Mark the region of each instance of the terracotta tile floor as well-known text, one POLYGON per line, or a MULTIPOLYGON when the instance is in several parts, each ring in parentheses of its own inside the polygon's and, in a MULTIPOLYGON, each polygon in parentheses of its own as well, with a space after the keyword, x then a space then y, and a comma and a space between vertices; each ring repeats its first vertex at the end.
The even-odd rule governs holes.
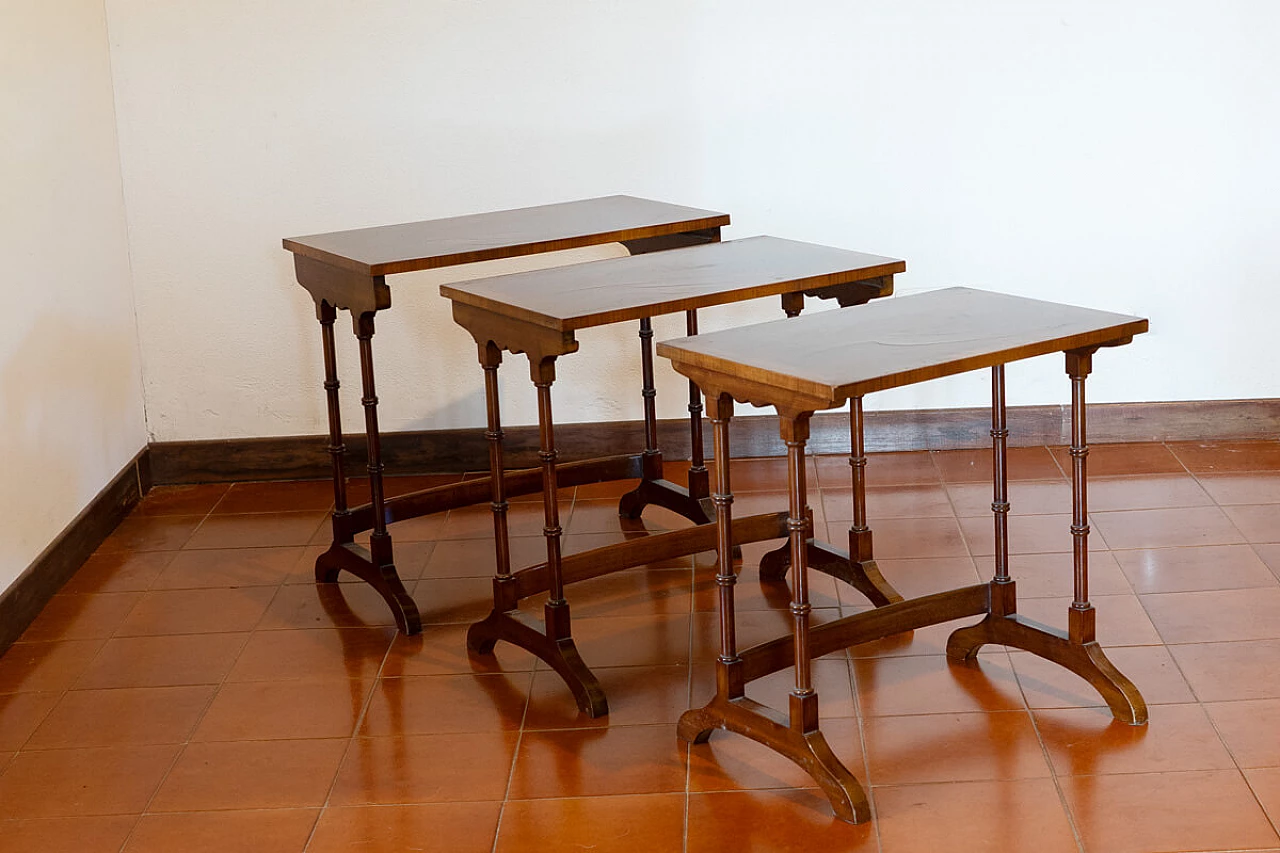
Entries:
MULTIPOLYGON (((310 568, 326 539, 327 483, 247 483, 155 488, 0 660, 0 853, 11 851, 555 851, 878 851, 882 853, 1280 851, 1280 442, 1106 445, 1092 455, 1093 593, 1101 641, 1152 705, 1149 727, 1116 724, 1084 681, 1029 654, 990 646, 971 667, 946 662, 948 624, 829 655, 813 667, 831 746, 869 788, 877 820, 857 827, 839 823, 803 771, 753 742, 726 733, 689 748, 673 732, 679 713, 712 692, 715 639, 713 555, 704 554, 585 582, 570 589, 581 651, 600 677, 615 711, 607 720, 583 719, 556 675, 519 649, 501 645, 492 658, 470 658, 464 648, 465 625, 485 612, 493 550, 483 509, 405 523, 396 544, 400 569, 428 624, 420 637, 398 636, 383 602, 360 582, 317 589, 310 568)), ((869 503, 882 570, 910 596, 975 582, 990 573, 988 452, 873 454, 869 503)), ((1060 448, 1030 447, 1011 454, 1011 562, 1027 616, 1062 625, 1070 593, 1069 485, 1060 448)), ((562 490, 566 551, 582 550, 681 523, 662 510, 624 527, 613 511, 622 483, 562 490)), ((766 549, 749 545, 739 588, 740 636, 749 642, 786 631, 788 591, 759 582, 752 565, 766 549)), ((809 467, 817 527, 839 538, 850 519, 847 460, 822 456, 809 467)), ((734 463, 740 511, 785 508, 784 465, 764 460, 734 463)), ((538 504, 521 501, 513 513, 517 562, 540 559, 538 504)), ((866 608, 855 592, 814 576, 816 620, 866 608)), ((750 686, 759 701, 784 704, 791 674, 783 672, 750 686)), ((394 492, 449 480, 438 476, 392 479, 394 492)))

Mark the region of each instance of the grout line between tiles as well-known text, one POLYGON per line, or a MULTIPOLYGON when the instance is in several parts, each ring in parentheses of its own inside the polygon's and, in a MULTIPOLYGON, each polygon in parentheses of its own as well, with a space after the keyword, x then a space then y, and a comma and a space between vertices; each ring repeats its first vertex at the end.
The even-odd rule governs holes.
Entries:
POLYGON ((395 643, 398 632, 389 639, 381 661, 371 681, 371 687, 366 696, 352 728, 351 734, 346 738, 347 743, 322 802, 317 812, 316 818, 302 850, 309 848, 323 816, 330 806, 331 797, 353 747, 359 735, 360 730, 378 688, 386 662, 395 643))

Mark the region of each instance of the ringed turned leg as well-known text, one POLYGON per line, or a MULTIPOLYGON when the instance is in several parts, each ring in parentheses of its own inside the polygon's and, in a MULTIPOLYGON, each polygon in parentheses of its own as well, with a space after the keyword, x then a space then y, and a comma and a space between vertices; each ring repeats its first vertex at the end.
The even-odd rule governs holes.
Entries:
MULTIPOLYGON (((878 608, 904 599, 880 572, 873 554, 872 533, 867 523, 866 496, 866 464, 862 396, 855 396, 850 402, 851 449, 850 459, 853 505, 853 519, 848 533, 849 551, 847 555, 812 540, 808 543, 808 558, 810 567, 852 585, 878 608)), ((765 555, 761 561, 760 573, 763 579, 782 579, 790 563, 789 549, 784 546, 765 555)))
MULTIPOLYGON (((345 467, 345 447, 341 424, 340 405, 340 384, 337 368, 334 328, 337 308, 323 299, 316 306, 318 319, 321 327, 325 378, 323 385, 326 395, 329 440, 328 451, 331 457, 334 498, 334 510, 332 520, 332 546, 350 544, 354 538, 342 528, 349 513, 345 467)), ((341 566, 326 552, 317 558, 315 568, 316 581, 320 583, 332 583, 337 581, 341 566)))
MULTIPOLYGON (((689 486, 685 488, 664 479, 663 457, 658 445, 653 349, 653 332, 651 318, 641 318, 640 325, 643 413, 645 448, 641 457, 642 479, 636 488, 622 496, 619 502, 619 514, 625 518, 638 519, 647 506, 657 505, 678 513, 696 524, 710 523, 712 514, 706 470, 701 464, 701 397, 695 384, 690 383, 690 422, 693 460, 691 464, 689 486)), ((696 312, 688 311, 687 324, 691 334, 697 334, 696 312)))
MULTIPOLYGON (((787 415, 782 412, 782 437, 788 448, 788 544, 792 565, 796 567, 791 607, 793 626, 795 683, 788 699, 788 715, 784 718, 765 706, 744 697, 742 690, 742 664, 733 648, 725 644, 733 639, 722 622, 722 652, 717 669, 717 695, 708 705, 682 715, 678 733, 691 742, 703 742, 714 728, 722 728, 756 740, 792 760, 809 774, 827 794, 837 818, 856 823, 870 819, 870 807, 861 785, 833 752, 819 728, 818 695, 813 683, 809 637, 811 609, 809 600, 806 552, 810 520, 806 496, 804 447, 808 436, 810 413, 787 415)), ((728 418, 712 421, 716 431, 717 492, 728 492, 728 418)), ((720 586, 722 614, 732 608, 732 583, 727 581, 720 586)), ((728 562, 725 536, 719 536, 718 549, 722 566, 728 562)))
POLYGON ((545 638, 554 648, 559 660, 551 663, 573 692, 580 710, 592 717, 598 717, 608 713, 608 707, 604 692, 595 676, 582 660, 571 635, 570 608, 564 594, 561 542, 562 534, 559 517, 556 463, 558 452, 555 445, 551 390, 555 377, 555 357, 547 357, 535 362, 531 358, 531 370, 537 392, 540 434, 540 457, 543 476, 544 532, 550 583, 549 598, 544 607, 545 638))
POLYGON ((491 654, 498 641, 505 638, 503 630, 504 621, 498 616, 519 607, 511 568, 508 511, 504 475, 504 433, 501 425, 498 371, 502 358, 502 350, 490 340, 479 346, 480 363, 484 372, 487 416, 486 438, 489 451, 491 507, 494 532, 495 554, 495 573, 493 581, 493 609, 490 618, 474 624, 468 629, 467 644, 469 649, 480 654, 491 654))
MULTIPOLYGON (((366 312, 355 318, 355 328, 359 346, 367 442, 368 470, 373 519, 367 558, 356 546, 336 541, 331 547, 328 557, 370 584, 389 603, 399 630, 408 635, 419 634, 422 629, 421 617, 416 605, 405 588, 395 568, 391 537, 387 528, 383 475, 372 348, 374 329, 374 312, 366 312)), ((317 572, 322 570, 318 561, 317 572)))
POLYGON ((1013 580, 1008 577, 1006 529, 1002 519, 1008 513, 1007 494, 999 481, 1004 477, 1004 421, 1003 368, 993 368, 993 399, 993 434, 996 438, 996 500, 992 503, 996 514, 997 577, 992 581, 990 612, 980 624, 954 632, 948 640, 947 655, 954 659, 971 659, 983 644, 994 643, 1020 648, 1060 664, 1089 682, 1103 697, 1116 719, 1137 725, 1147 722, 1147 706, 1134 684, 1110 663, 1096 639, 1096 614, 1089 600, 1088 587, 1087 443, 1085 410, 1085 380, 1090 372, 1094 348, 1070 351, 1066 355, 1066 367, 1072 383, 1072 442, 1071 446, 1073 509, 1072 526, 1074 599, 1068 612, 1068 627, 1066 633, 1034 623, 1017 615, 1013 580))

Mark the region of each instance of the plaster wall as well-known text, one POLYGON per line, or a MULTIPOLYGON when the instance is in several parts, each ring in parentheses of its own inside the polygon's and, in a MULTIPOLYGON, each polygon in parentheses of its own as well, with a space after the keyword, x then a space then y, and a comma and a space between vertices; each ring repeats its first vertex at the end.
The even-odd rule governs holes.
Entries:
POLYGON ((0 231, 0 297, 5 307, 4 334, 0 336, 0 591, 7 587, 146 444, 137 330, 135 322, 104 10, 101 0, 0 0, 0 231))
MULTIPOLYGON (((149 426, 157 441, 323 433, 320 353, 312 306, 293 278, 281 237, 623 192, 727 211, 735 218, 725 237, 769 233, 905 258, 899 293, 963 284, 1150 316, 1152 333, 1097 360, 1091 400, 1138 401, 1280 397, 1271 337, 1280 297, 1280 242, 1274 235, 1280 198, 1280 90, 1275 85, 1280 7, 1266 0, 1168 0, 953 3, 940 0, 817 0, 799 5, 753 0, 483 0, 276 0, 107 1, 149 426)), ((375 344, 383 425, 390 430, 482 426, 481 380, 471 340, 454 324, 436 286, 457 272, 393 278, 393 309, 381 316, 375 344)), ((555 406, 563 422, 640 417, 634 328, 585 331, 580 354, 562 359, 555 406)), ((987 399, 985 375, 935 382, 870 398, 868 409, 979 406, 987 399)), ((1010 404, 1061 403, 1068 390, 1060 359, 1042 359, 1009 370, 1010 404)), ((505 423, 533 423, 537 412, 522 362, 504 369, 505 423)), ((775 303, 706 311, 703 328, 779 317, 775 303)), ((663 368, 658 391, 662 417, 684 413, 683 384, 663 368)), ((349 430, 360 424, 350 339, 342 349, 349 430)), ((657 321, 658 339, 682 334, 679 319, 657 321)))

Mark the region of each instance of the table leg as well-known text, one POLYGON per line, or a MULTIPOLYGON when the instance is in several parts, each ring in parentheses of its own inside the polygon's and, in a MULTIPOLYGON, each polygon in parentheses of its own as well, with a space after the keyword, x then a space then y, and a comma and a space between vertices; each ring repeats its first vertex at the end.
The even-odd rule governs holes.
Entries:
MULTIPOLYGON (((335 541, 327 553, 317 561, 317 580, 335 581, 338 571, 345 569, 369 583, 389 604, 399 629, 406 634, 419 634, 422 627, 419 611, 404 586, 395 568, 391 538, 387 528, 376 392, 372 350, 372 338, 374 334, 374 312, 366 312, 355 318, 355 329, 359 345, 368 453, 368 470, 374 522, 370 537, 368 552, 351 542, 335 541)), ((331 409, 336 409, 337 393, 335 372, 330 401, 331 409)), ((345 484, 338 490, 337 483, 341 475, 335 471, 335 491, 342 491, 345 506, 345 484)), ((331 443, 334 429, 340 432, 335 413, 331 421, 331 443)), ((326 341, 326 362, 331 354, 326 341)))
POLYGON ((1095 348, 1066 352, 1066 369, 1072 384, 1072 442, 1070 450, 1072 461, 1073 518, 1072 523, 1074 600, 1068 612, 1068 628, 1065 633, 1028 621, 1016 613, 1016 585, 1008 574, 1007 531, 1006 451, 1004 409, 1004 374, 1002 368, 993 368, 993 426, 995 493, 996 575, 990 585, 988 615, 976 625, 954 631, 947 643, 947 656, 957 660, 972 660, 984 644, 993 643, 1020 648, 1057 663, 1085 679, 1099 692, 1117 719, 1137 725, 1147 722, 1147 705, 1133 683, 1113 666, 1096 640, 1095 612, 1088 600, 1087 446, 1085 396, 1085 379, 1091 371, 1091 359, 1095 348))
MULTIPOLYGON (((696 383, 690 379, 688 383, 689 391, 689 402, 688 409, 690 420, 691 458, 688 473, 688 490, 691 497, 701 502, 710 496, 709 472, 705 464, 703 445, 703 426, 702 421, 703 405, 701 391, 696 383)), ((686 314, 686 335, 695 336, 699 334, 697 310, 688 310, 686 314)))
POLYGON ((470 650, 479 654, 491 654, 498 640, 508 638, 502 630, 507 621, 503 616, 516 610, 519 600, 511 570, 508 510, 504 472, 504 435, 501 424, 498 371, 502 358, 502 350, 491 341, 479 346, 479 355, 484 374, 487 416, 486 438, 488 442, 490 470, 489 484, 495 547, 495 573, 493 581, 493 608, 488 618, 471 626, 467 635, 467 645, 470 650))
MULTIPOLYGON (((643 453, 643 477, 636 489, 622 496, 619 503, 619 514, 631 519, 639 518, 648 505, 661 506, 681 515, 697 524, 709 523, 713 514, 705 480, 696 482, 691 479, 689 488, 682 487, 663 479, 663 457, 658 445, 658 433, 656 413, 656 390, 654 378, 653 332, 650 318, 642 318, 640 324, 643 412, 645 435, 645 449, 643 453)), ((701 454, 699 433, 697 454, 701 454)))
MULTIPOLYGON (((744 679, 737 649, 735 600, 734 591, 737 579, 733 558, 732 509, 733 498, 731 488, 728 426, 733 414, 733 400, 723 394, 710 402, 714 454, 719 463, 716 467, 716 487, 711 497, 715 508, 717 567, 717 605, 720 635, 720 651, 717 661, 717 694, 728 700, 741 699, 744 695, 744 679)), ((702 728, 698 711, 691 711, 682 716, 681 726, 690 725, 688 741, 705 742, 712 728, 702 728)))
POLYGON ((1008 437, 1004 365, 992 366, 992 378, 991 435, 993 446, 992 478, 993 486, 992 508, 994 531, 994 577, 992 583, 992 612, 1000 616, 1008 616, 1016 611, 1016 588, 1009 571, 1008 536, 1008 519, 1010 508, 1008 489, 1007 441, 1008 437))
POLYGON ((1067 352, 1066 366, 1072 387, 1072 442, 1069 452, 1072 462, 1073 517, 1071 527, 1073 543, 1073 586, 1074 598, 1069 611, 1068 633, 1072 642, 1082 644, 1096 640, 1096 613, 1089 600, 1088 573, 1088 537, 1090 532, 1087 503, 1087 458, 1089 450, 1086 439, 1085 400, 1085 381, 1091 370, 1092 352, 1067 352))
MULTIPOLYGON (((760 577, 766 580, 783 580, 790 565, 790 545, 785 542, 772 551, 766 553, 760 560, 760 577)), ((805 302, 805 294, 801 292, 781 293, 781 306, 787 318, 796 318, 802 313, 805 302)), ((812 552, 812 566, 822 571, 823 559, 821 555, 812 552)))
MULTIPOLYGON (((849 532, 849 550, 847 554, 811 538, 807 544, 807 559, 809 567, 849 584, 863 594, 873 605, 880 607, 904 600, 881 573, 873 556, 872 533, 867 523, 866 502, 866 471, 867 459, 865 454, 863 400, 859 395, 850 401, 851 451, 850 459, 853 502, 853 519, 849 532)), ((790 545, 784 545, 762 556, 760 574, 763 579, 782 580, 791 562, 790 545)))
MULTIPOLYGON (((331 521, 333 534, 332 541, 334 545, 351 543, 353 537, 343 532, 343 523, 349 512, 346 484, 345 461, 346 450, 341 426, 340 403, 340 382, 338 378, 334 329, 337 311, 333 305, 323 300, 317 303, 317 316, 321 326, 325 379, 323 385, 326 394, 329 435, 328 451, 331 457, 334 498, 334 513, 331 521)), ((325 552, 317 560, 315 566, 316 581, 322 583, 332 583, 337 581, 340 568, 325 552)))
POLYGON ((544 607, 546 638, 554 647, 556 660, 549 660, 570 686, 581 710, 594 718, 608 712, 605 696, 597 680, 582 660, 571 636, 570 609, 564 594, 561 559, 561 529, 559 515, 556 464, 558 453, 555 445, 551 390, 555 377, 555 358, 550 356, 531 366, 537 391, 540 434, 540 457, 543 473, 544 533, 550 582, 549 598, 544 607))
MULTIPOLYGON (((494 581, 495 608, 486 619, 472 625, 468 632, 467 646, 478 653, 490 653, 498 640, 505 640, 530 651, 554 669, 570 688, 581 711, 594 718, 609 713, 606 697, 596 678, 582 659, 571 634, 570 607, 565 597, 561 545, 562 532, 558 505, 557 450, 555 444, 551 392, 555 377, 555 356, 537 358, 530 356, 531 375, 537 392, 544 509, 544 536, 546 545, 549 598, 544 607, 544 618, 541 630, 527 622, 517 608, 520 597, 509 563, 509 552, 504 549, 499 557, 498 575, 494 581)), ((490 411, 489 418, 490 432, 498 436, 491 444, 491 477, 495 496, 500 495, 501 434, 497 414, 496 362, 491 370, 486 366, 486 388, 490 411)), ((497 512, 497 504, 504 502, 495 497, 495 534, 505 538, 505 512, 497 512)), ((492 361, 496 346, 481 347, 482 359, 492 361)))
POLYGON ((795 762, 813 778, 829 797, 836 817, 856 824, 870 819, 869 803, 858 781, 833 753, 819 727, 818 696, 813 686, 809 638, 811 606, 809 601, 806 556, 810 522, 807 502, 804 449, 808 437, 810 413, 782 417, 782 437, 788 448, 788 546, 796 569, 792 602, 795 684, 790 694, 787 716, 745 697, 743 662, 738 656, 732 623, 734 618, 731 557, 728 424, 732 411, 732 399, 717 394, 712 417, 716 463, 717 552, 721 568, 717 578, 721 624, 721 654, 717 661, 717 694, 706 706, 683 713, 677 729, 680 738, 692 743, 705 743, 714 729, 723 728, 760 742, 795 762))

